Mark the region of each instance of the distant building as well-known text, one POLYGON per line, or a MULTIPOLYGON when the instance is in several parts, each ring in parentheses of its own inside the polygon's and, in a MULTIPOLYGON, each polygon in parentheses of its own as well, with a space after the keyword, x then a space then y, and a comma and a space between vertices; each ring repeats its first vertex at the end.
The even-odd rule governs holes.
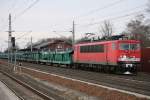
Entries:
POLYGON ((56 39, 51 40, 45 41, 39 44, 33 45, 33 48, 41 51, 64 51, 72 49, 72 44, 68 42, 67 42, 64 40, 56 39))

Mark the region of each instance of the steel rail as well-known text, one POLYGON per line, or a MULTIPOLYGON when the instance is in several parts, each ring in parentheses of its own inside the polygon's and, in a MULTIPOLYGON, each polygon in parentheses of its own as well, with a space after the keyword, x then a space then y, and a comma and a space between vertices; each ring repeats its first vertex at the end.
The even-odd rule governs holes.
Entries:
POLYGON ((25 100, 25 99, 17 94, 14 89, 10 88, 11 87, 7 85, 7 83, 2 80, 0 81, 9 89, 21 100, 25 100))
MULTIPOLYGON (((44 99, 45 100, 56 100, 54 98, 50 97, 47 95, 39 91, 27 84, 19 80, 12 76, 7 73, 0 70, 1 73, 10 78, 19 84, 33 92, 44 99)), ((23 100, 24 100, 24 99, 23 98, 23 100)))

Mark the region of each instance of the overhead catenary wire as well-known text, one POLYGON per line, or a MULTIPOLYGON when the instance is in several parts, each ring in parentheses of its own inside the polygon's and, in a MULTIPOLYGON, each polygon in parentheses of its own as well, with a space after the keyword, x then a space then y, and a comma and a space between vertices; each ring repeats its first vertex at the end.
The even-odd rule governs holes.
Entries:
POLYGON ((143 11, 145 11, 145 9, 143 10, 134 12, 123 15, 118 16, 111 18, 104 19, 99 21, 97 21, 93 23, 83 25, 79 25, 78 23, 78 28, 79 26, 82 27, 90 26, 94 25, 99 24, 106 20, 118 20, 118 19, 130 16, 132 16, 143 11))
MULTIPOLYGON (((84 16, 89 16, 89 15, 97 12, 108 8, 110 7, 114 7, 113 6, 118 4, 122 2, 122 1, 126 1, 124 0, 118 0, 116 1, 105 5, 105 6, 94 9, 83 14, 76 16, 72 18, 72 17, 66 20, 68 21, 65 22, 71 21, 69 20, 73 21, 71 20, 76 20, 82 18, 86 17, 84 16)), ((60 24, 59 23, 59 25, 60 25, 60 24)))
MULTIPOLYGON (((85 14, 86 15, 86 14, 92 14, 105 9, 104 9, 109 8, 109 5, 113 6, 114 5, 118 4, 118 3, 120 3, 125 0, 118 0, 116 2, 111 3, 103 7, 102 7, 90 11, 91 11, 85 14), (99 9, 102 8, 102 9, 99 9), (117 2, 118 2, 118 3, 117 2), (107 6, 108 6, 108 7, 107 6)), ((26 10, 25 9, 22 11, 22 14, 20 13, 16 15, 19 15, 18 17, 16 16, 16 20, 19 16, 22 16, 23 14, 26 13, 26 11, 28 11, 28 9, 30 9, 30 6, 26 8, 26 10)), ((36 2, 38 2, 39 0, 33 0, 34 2, 31 5, 33 4, 34 7, 34 2, 35 2, 36 5, 36 2)), ((91 24, 93 24, 92 22, 91 24)), ((89 26, 90 26, 90 23, 89 26)), ((32 6, 31 6, 32 7, 32 6)), ((84 17, 84 16, 83 16, 84 17)))
MULTIPOLYGON (((81 19, 79 18, 85 18, 83 17, 88 16, 92 14, 103 10, 114 6, 118 4, 123 2, 124 1, 126 0, 118 0, 115 2, 113 2, 104 6, 90 11, 84 14, 80 15, 76 17, 74 17, 76 21, 79 20, 81 19)), ((127 9, 129 10, 124 12, 126 12, 131 11, 135 9, 142 8, 140 7, 146 6, 144 5, 146 4, 135 7, 132 9, 127 9)), ((89 19, 92 20, 94 19, 95 20, 94 18, 89 19)), ((79 25, 77 24, 77 26, 81 26, 79 25)), ((123 11, 122 10, 122 12, 123 12, 123 11)), ((122 16, 122 18, 123 18, 123 17, 122 16)), ((91 23, 92 25, 92 22, 91 23)), ((90 25, 90 24, 89 23, 89 25, 90 25)), ((83 26, 84 26, 84 25, 83 24, 83 26)))
MULTIPOLYGON (((22 11, 19 14, 15 15, 15 17, 12 19, 12 24, 14 21, 17 20, 17 18, 18 18, 27 12, 29 9, 31 9, 34 5, 37 4, 40 0, 36 0, 32 3, 26 8, 22 11)), ((2 25, 1 31, 2 29, 5 29, 7 27, 7 24, 4 24, 2 25)), ((13 6, 9 8, 8 10, 10 12, 10 10, 11 10, 15 8, 13 6), (10 8, 11 8, 11 9, 10 8), (10 10, 9 9, 10 9, 10 10)), ((11 5, 15 5, 16 4, 16 2, 14 4, 11 5)))
POLYGON ((88 16, 96 12, 103 10, 107 8, 109 8, 122 2, 123 1, 125 0, 118 0, 115 2, 113 2, 109 4, 102 7, 97 8, 90 11, 84 14, 78 15, 80 16, 74 17, 77 19, 84 18, 82 17, 88 16))
MULTIPOLYGON (((128 12, 139 9, 140 8, 146 7, 144 6, 147 4, 142 4, 144 5, 137 6, 131 9, 124 10, 124 11, 114 13, 113 15, 120 14, 123 12, 128 12)), ((89 21, 97 19, 100 17, 96 18, 89 18, 88 20, 91 20, 89 21)), ((110 15, 106 15, 108 16, 112 16, 112 14, 110 15)), ((80 21, 81 21, 81 20, 80 19, 80 21)), ((87 19, 86 19, 86 20, 87 20, 87 19)))
MULTIPOLYGON (((6 12, 8 12, 8 14, 12 12, 11 11, 15 8, 16 2, 16 0, 13 0, 11 6, 10 4, 10 8, 9 6, 6 12)), ((6 23, 8 19, 4 19, 6 20, 2 19, 3 21, 3 24, 1 26, 3 27, 0 29, 4 29, 5 28, 7 24, 4 23, 6 23)), ((9 3, 11 3, 10 1, 9 3)), ((1 21, 1 23, 2 23, 2 22, 1 21)))
MULTIPOLYGON (((90 11, 83 15, 87 15, 92 14, 97 12, 108 8, 118 4, 124 1, 125 0, 117 0, 117 1, 110 3, 104 6, 90 11)), ((36 4, 39 0, 31 0, 35 2, 32 3, 25 9, 14 17, 14 21, 15 20, 20 16, 22 16, 25 12, 29 11, 27 10, 29 9, 36 4)), ((81 15, 80 17, 85 17, 81 15)))
POLYGON ((12 0, 14 1, 11 6, 8 10, 8 13, 12 13, 13 9, 16 7, 17 1, 16 0, 12 0))
MULTIPOLYGON (((30 5, 17 15, 16 15, 12 21, 12 23, 19 17, 21 16, 34 6, 39 0, 35 0, 34 2, 30 4, 30 5)), ((28 35, 26 33, 21 36, 15 39, 21 39, 23 36, 28 35)), ((8 25, 4 26, 2 27, 4 28, 8 25)))
POLYGON ((36 4, 40 1, 38 0, 36 0, 32 3, 26 8, 21 12, 14 17, 13 21, 17 20, 16 19, 24 14, 36 4))
POLYGON ((28 31, 30 32, 25 33, 22 35, 16 38, 16 40, 18 40, 31 33, 33 31, 28 31))
MULTIPOLYGON (((9 12, 7 13, 10 14, 14 12, 12 11, 16 9, 15 8, 18 6, 16 6, 18 2, 17 0, 13 0, 11 5, 9 5, 11 6, 7 8, 9 9, 5 12, 9 12)), ((3 24, 1 30, 6 28, 8 25, 7 21, 9 20, 7 18, 4 23, 3 21, 3 24)), ((18 8, 18 9, 19 9, 20 8, 18 8)))

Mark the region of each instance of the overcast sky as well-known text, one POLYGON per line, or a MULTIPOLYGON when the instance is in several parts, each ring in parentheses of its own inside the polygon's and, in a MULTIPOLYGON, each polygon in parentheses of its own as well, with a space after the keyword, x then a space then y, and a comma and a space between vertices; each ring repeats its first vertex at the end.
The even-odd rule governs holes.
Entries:
POLYGON ((93 33, 99 33, 99 29, 104 20, 110 20, 113 24, 114 29, 114 33, 112 34, 118 34, 124 30, 126 25, 130 20, 135 18, 135 16, 139 14, 144 13, 144 9, 148 6, 146 6, 148 0, 0 0, 0 49, 3 50, 7 47, 8 33, 5 31, 8 31, 8 16, 10 12, 12 16, 12 28, 15 32, 14 31, 12 35, 20 39, 16 40, 16 41, 18 45, 22 48, 23 48, 26 43, 30 41, 30 37, 32 36, 33 38, 33 42, 35 42, 40 39, 45 38, 58 37, 63 36, 67 37, 72 35, 69 31, 73 30, 72 29, 72 22, 74 19, 75 23, 75 29, 76 39, 84 36, 84 33, 92 32, 93 33), (22 36, 21 38, 19 37, 22 36))

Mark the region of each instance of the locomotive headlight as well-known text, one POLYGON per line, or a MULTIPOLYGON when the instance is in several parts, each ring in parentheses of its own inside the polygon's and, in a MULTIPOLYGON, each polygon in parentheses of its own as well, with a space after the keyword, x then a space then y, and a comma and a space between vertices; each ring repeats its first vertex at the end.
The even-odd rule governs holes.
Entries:
POLYGON ((125 56, 124 54, 122 58, 127 58, 126 54, 125 56))
POLYGON ((120 58, 127 58, 127 56, 125 55, 120 55, 120 58))
POLYGON ((122 61, 126 61, 127 60, 127 56, 125 55, 120 55, 119 60, 122 61))

